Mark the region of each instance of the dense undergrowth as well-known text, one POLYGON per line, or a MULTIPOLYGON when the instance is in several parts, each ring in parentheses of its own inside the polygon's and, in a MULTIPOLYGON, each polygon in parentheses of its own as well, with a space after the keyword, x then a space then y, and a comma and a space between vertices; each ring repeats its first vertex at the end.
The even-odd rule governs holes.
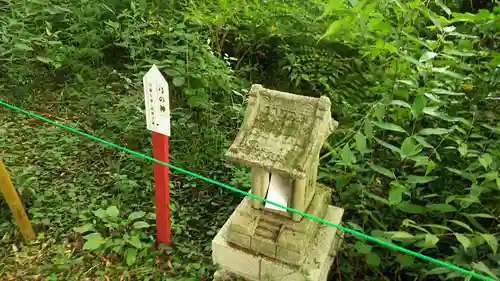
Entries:
MULTIPOLYGON (((344 225, 494 278, 500 277, 500 204, 499 86, 500 82, 499 10, 494 3, 470 2, 361 0, 339 1, 212 1, 105 1, 31 0, 0 3, 0 98, 5 101, 143 153, 150 154, 149 133, 144 126, 141 76, 155 63, 170 83, 172 115, 171 159, 174 164, 241 188, 249 188, 248 170, 226 162, 223 157, 240 124, 249 84, 260 83, 267 87, 311 96, 327 95, 332 99, 334 118, 340 121, 340 129, 329 139, 322 157, 320 180, 334 189, 334 203, 346 209, 344 225)), ((13 180, 26 205, 38 235, 36 243, 24 244, 5 203, 0 200, 0 279, 83 280, 87 278, 146 280, 211 280, 210 241, 241 198, 223 190, 179 174, 172 174, 173 246, 156 248, 154 244, 154 208, 151 163, 68 133, 3 108, 0 112, 0 155, 11 172, 13 180)), ((463 278, 460 274, 348 236, 344 244, 331 280, 439 280, 463 278)))

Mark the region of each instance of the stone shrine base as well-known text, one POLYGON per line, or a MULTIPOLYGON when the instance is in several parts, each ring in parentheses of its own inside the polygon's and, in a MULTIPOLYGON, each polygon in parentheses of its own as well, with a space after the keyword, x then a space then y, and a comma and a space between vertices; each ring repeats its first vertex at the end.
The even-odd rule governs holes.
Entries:
MULTIPOLYGON (((214 275, 214 281, 234 281, 243 279, 249 281, 326 281, 331 267, 343 238, 343 232, 335 228, 321 224, 311 246, 311 251, 308 251, 304 261, 301 265, 290 265, 237 246, 230 245, 227 240, 227 236, 231 222, 235 215, 236 211, 231 216, 218 233, 212 242, 212 259, 220 268, 214 275)), ((324 218, 326 220, 336 224, 340 224, 344 209, 332 206, 328 206, 324 218)), ((244 201, 250 199, 245 197, 244 201)))

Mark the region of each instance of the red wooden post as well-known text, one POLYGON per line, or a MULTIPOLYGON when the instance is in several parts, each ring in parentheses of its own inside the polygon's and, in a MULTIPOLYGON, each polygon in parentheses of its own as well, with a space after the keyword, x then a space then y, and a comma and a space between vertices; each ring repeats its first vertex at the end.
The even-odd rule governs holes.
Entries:
MULTIPOLYGON (((170 132, 170 117, 168 84, 157 67, 153 65, 143 78, 146 120, 148 129, 152 131, 153 157, 158 160, 167 163, 169 162, 169 150, 168 143, 170 132)), ((170 209, 169 168, 160 164, 154 163, 155 200, 156 204, 156 217, 157 243, 163 243, 169 246, 171 242, 170 221, 170 209)))
MULTIPOLYGON (((169 175, 169 168, 163 165, 154 162, 155 202, 156 200, 156 219, 157 239, 157 243, 163 243, 166 245, 170 245, 171 241, 170 220, 170 206, 169 208, 170 200, 169 175)), ((152 131, 153 155, 154 158, 163 162, 169 163, 169 159, 168 136, 152 131)))

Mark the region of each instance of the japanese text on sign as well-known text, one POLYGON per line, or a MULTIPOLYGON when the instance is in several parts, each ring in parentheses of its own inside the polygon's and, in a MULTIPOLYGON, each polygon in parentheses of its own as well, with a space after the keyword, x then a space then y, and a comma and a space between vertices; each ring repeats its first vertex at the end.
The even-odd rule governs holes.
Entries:
POLYGON ((145 107, 146 115, 147 129, 169 136, 170 136, 170 120, 169 97, 168 84, 157 67, 153 65, 143 78, 144 88, 145 107))

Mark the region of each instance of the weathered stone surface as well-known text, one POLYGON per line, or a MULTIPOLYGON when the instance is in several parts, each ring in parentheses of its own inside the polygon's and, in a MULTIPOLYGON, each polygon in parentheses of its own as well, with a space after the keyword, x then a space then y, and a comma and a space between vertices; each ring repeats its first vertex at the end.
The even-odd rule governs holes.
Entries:
MULTIPOLYGON (((324 215, 327 207, 331 201, 331 189, 321 184, 317 184, 316 191, 313 198, 306 211, 306 213, 316 217, 322 218, 324 215)), ((309 219, 305 218, 299 222, 291 222, 287 224, 287 228, 294 230, 294 231, 307 233, 314 232, 310 228, 316 227, 315 222, 309 219)))
POLYGON ((233 273, 250 278, 250 280, 258 280, 260 273, 260 269, 261 257, 230 246, 228 243, 227 238, 228 230, 235 213, 233 211, 233 214, 221 229, 212 241, 212 259, 215 264, 217 264, 233 273))
MULTIPOLYGON (((312 253, 306 261, 304 267, 307 268, 314 268, 316 265, 316 270, 311 270, 310 275, 308 280, 326 280, 326 278, 333 262, 334 257, 330 255, 332 252, 336 252, 340 244, 338 240, 344 234, 339 230, 321 223, 314 241, 312 253), (327 270, 320 265, 326 266, 329 269, 327 270), (330 248, 324 245, 331 245, 330 248)), ((329 206, 325 215, 325 220, 329 221, 336 224, 340 224, 344 210, 341 208, 329 206)))
MULTIPOLYGON (((212 242, 214 262, 218 264, 222 269, 216 275, 216 281, 236 281, 238 276, 249 281, 326 281, 332 264, 343 237, 343 232, 328 226, 324 226, 320 227, 311 247, 300 266, 294 266, 283 263, 275 259, 270 259, 254 253, 253 254, 241 249, 232 248, 224 241, 220 241, 226 238, 232 216, 220 231, 212 242), (223 271, 229 271, 231 274, 226 273, 223 271)), ((339 225, 343 214, 343 209, 331 206, 329 206, 325 215, 325 219, 339 225)))
POLYGON ((227 152, 227 156, 234 161, 261 168, 268 171, 276 171, 289 175, 293 178, 305 178, 311 166, 315 161, 323 143, 331 132, 337 127, 338 123, 332 119, 330 110, 331 104, 327 97, 316 98, 292 94, 263 88, 261 85, 255 84, 250 90, 247 110, 245 118, 238 134, 227 152))
POLYGON ((276 244, 273 240, 257 236, 253 236, 251 240, 251 244, 250 249, 256 252, 264 255, 270 257, 275 258, 276 256, 276 244))
POLYGON ((288 264, 295 265, 303 264, 304 261, 306 257, 306 252, 307 252, 305 247, 299 251, 292 251, 278 246, 277 248, 276 257, 278 260, 288 264))
MULTIPOLYGON (((328 273, 335 257, 329 254, 336 252, 340 245, 337 238, 337 229, 326 226, 320 228, 318 234, 314 239, 314 243, 301 266, 293 266, 282 263, 275 260, 264 258, 261 262, 261 271, 260 280, 279 281, 310 281, 326 281, 328 273)), ((343 213, 343 209, 330 206, 325 215, 325 219, 333 223, 339 224, 343 213)))
POLYGON ((303 252, 308 245, 310 240, 313 238, 309 236, 308 237, 305 233, 297 232, 289 229, 285 229, 280 235, 278 241, 278 245, 283 248, 287 249, 290 251, 298 252, 303 252))
POLYGON ((251 237, 248 235, 247 235, 232 231, 229 231, 227 234, 227 241, 229 242, 237 245, 244 248, 250 249, 251 243, 251 237))
MULTIPOLYGON (((305 218, 298 223, 290 218, 269 212, 263 209, 254 209, 251 205, 249 198, 245 198, 235 211, 230 226, 227 237, 228 241, 234 244, 254 251, 261 254, 278 259, 284 262, 297 265, 304 261, 298 257, 305 255, 305 249, 309 249, 313 239, 318 230, 319 224, 318 222, 305 218)), ((307 213, 317 217, 323 217, 331 197, 331 190, 325 186, 318 184, 318 188, 312 201, 307 211, 307 213)))
MULTIPOLYGON (((252 168, 252 193, 262 198, 269 194, 270 183, 269 179, 278 176, 287 180, 280 186, 272 185, 273 189, 288 190, 286 198, 281 198, 280 203, 304 213, 313 199, 316 192, 316 181, 320 149, 326 139, 339 124, 332 119, 330 110, 331 104, 329 99, 325 96, 318 98, 297 95, 268 89, 256 84, 250 90, 247 110, 242 126, 226 155, 235 162, 243 163, 252 168)), ((256 209, 263 209, 267 208, 268 212, 272 212, 269 204, 264 204, 256 199, 252 199, 251 205, 256 209)), ((304 218, 299 214, 282 211, 283 215, 290 217, 294 221, 300 221, 304 218)), ((243 230, 233 230, 245 234, 243 230)))
POLYGON ((247 212, 237 212, 230 227, 231 227, 231 231, 236 232, 247 235, 252 235, 255 229, 257 223, 257 219, 256 217, 251 215, 247 212))
POLYGON ((236 280, 238 276, 228 271, 223 269, 218 269, 214 274, 214 281, 231 281, 236 280))

